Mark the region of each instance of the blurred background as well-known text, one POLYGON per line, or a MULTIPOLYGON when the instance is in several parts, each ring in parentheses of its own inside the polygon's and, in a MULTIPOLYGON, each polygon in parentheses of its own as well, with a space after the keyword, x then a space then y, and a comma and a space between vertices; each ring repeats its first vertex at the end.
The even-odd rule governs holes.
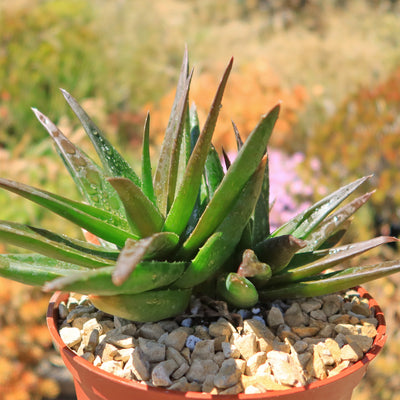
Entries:
MULTIPOLYGON (((171 105, 184 47, 188 45, 191 63, 195 68, 191 97, 196 102, 202 122, 224 68, 232 55, 235 60, 214 142, 218 150, 235 151, 231 122, 232 118, 245 138, 263 114, 282 99, 282 113, 271 141, 271 183, 275 203, 270 215, 274 225, 284 222, 294 213, 327 193, 363 175, 374 174, 370 186, 378 188, 369 205, 360 210, 349 236, 363 240, 378 234, 399 235, 400 228, 400 5, 397 0, 170 0, 147 2, 136 0, 0 0, 0 175, 59 193, 74 193, 73 184, 53 150, 51 142, 29 108, 36 107, 50 117, 70 137, 90 152, 82 131, 58 89, 63 87, 80 100, 90 115, 133 164, 137 165, 145 114, 151 109, 152 152, 157 154, 171 105)), ((48 296, 25 286, 0 280, 0 400, 73 399, 69 378, 52 347, 44 320, 48 296)), ((384 352, 373 364, 354 396, 354 400, 400 400, 400 343, 399 276, 366 285, 386 312, 389 328, 389 340, 384 352)), ((79 235, 72 226, 25 201, 0 192, 0 218, 47 227, 72 235, 79 235)), ((369 254, 363 261, 370 263, 399 256, 397 248, 387 246, 369 254)), ((0 253, 9 250, 0 244, 0 253)))

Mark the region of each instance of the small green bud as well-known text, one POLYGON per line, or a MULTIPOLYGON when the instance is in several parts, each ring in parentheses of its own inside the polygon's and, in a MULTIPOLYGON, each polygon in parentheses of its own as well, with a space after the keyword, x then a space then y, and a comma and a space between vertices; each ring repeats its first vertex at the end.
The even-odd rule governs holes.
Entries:
POLYGON ((235 273, 230 273, 226 276, 223 276, 218 280, 217 285, 217 291, 220 296, 226 301, 230 304, 236 307, 242 308, 246 308, 254 306, 258 301, 258 293, 256 289, 252 283, 246 278, 235 273))

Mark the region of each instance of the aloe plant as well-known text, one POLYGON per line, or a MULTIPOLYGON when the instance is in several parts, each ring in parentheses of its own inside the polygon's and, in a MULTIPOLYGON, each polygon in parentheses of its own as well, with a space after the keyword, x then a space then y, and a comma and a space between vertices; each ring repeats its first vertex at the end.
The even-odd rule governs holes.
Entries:
POLYGON ((225 173, 218 154, 212 144, 212 138, 233 60, 229 62, 218 87, 204 126, 200 128, 195 106, 189 109, 189 90, 192 77, 188 64, 188 55, 185 51, 174 103, 155 171, 153 176, 149 148, 150 116, 145 120, 142 154, 142 172, 138 175, 111 144, 74 98, 63 89, 62 94, 81 122, 94 147, 100 161, 100 166, 75 145, 39 110, 32 110, 53 139, 58 152, 84 199, 80 202, 20 183, 0 178, 0 186, 42 206, 76 224, 96 238, 95 243, 69 237, 40 228, 6 221, 0 221, 0 239, 35 253, 0 255, 0 275, 24 283, 41 286, 47 291, 62 290, 88 294, 94 305, 109 313, 136 321, 153 321, 173 316, 184 311, 192 295, 207 294, 224 300, 236 307, 250 307, 261 301, 280 298, 316 296, 346 289, 370 280, 400 271, 400 261, 383 262, 377 265, 336 269, 344 262, 374 247, 398 240, 391 237, 381 237, 349 245, 337 245, 349 225, 350 218, 370 197, 372 193, 366 193, 349 202, 343 202, 370 178, 364 177, 341 188, 318 202, 273 232, 269 232, 269 185, 267 144, 279 114, 280 104, 264 115, 244 143, 234 125, 238 146, 237 155, 225 173))

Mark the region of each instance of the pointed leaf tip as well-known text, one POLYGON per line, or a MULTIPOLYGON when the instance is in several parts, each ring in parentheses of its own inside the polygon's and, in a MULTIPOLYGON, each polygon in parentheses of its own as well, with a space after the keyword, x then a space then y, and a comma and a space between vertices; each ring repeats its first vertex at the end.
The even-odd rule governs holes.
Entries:
POLYGON ((31 107, 31 109, 34 113, 38 120, 43 124, 45 124, 47 119, 47 117, 36 108, 35 107, 31 107))

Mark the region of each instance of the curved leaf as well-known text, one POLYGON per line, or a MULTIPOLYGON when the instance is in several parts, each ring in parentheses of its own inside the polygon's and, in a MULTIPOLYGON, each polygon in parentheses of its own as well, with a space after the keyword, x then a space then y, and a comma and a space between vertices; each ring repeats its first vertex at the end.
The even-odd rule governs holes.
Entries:
POLYGON ((327 216, 342 202, 371 176, 365 176, 337 190, 316 203, 309 208, 292 219, 274 231, 271 235, 273 237, 287 234, 291 234, 301 239, 306 239, 327 216))
POLYGON ((103 296, 91 295, 89 297, 93 305, 99 309, 105 312, 119 317, 138 322, 152 322, 157 321, 175 316, 185 311, 189 304, 191 294, 191 290, 185 289, 172 290, 168 289, 166 290, 157 290, 145 292, 137 294, 130 294, 110 296, 103 296))
POLYGON ((269 238, 259 243, 255 246, 254 250, 258 258, 269 265, 274 273, 276 273, 286 267, 296 253, 302 248, 306 246, 306 242, 291 235, 283 235, 280 236, 269 238))
POLYGON ((52 137, 63 160, 68 170, 82 194, 89 204, 115 214, 124 221, 124 210, 119 198, 106 179, 105 173, 86 155, 76 146, 66 138, 60 130, 44 115, 36 109, 32 108, 36 116, 52 137))
POLYGON ((122 250, 118 259, 113 275, 113 284, 120 285, 126 281, 131 273, 142 260, 147 259, 158 259, 163 258, 168 255, 171 251, 175 249, 179 242, 179 237, 173 233, 167 232, 161 232, 135 242, 128 240, 125 246, 122 250))
POLYGON ((165 221, 164 230, 174 232, 180 235, 186 227, 196 201, 204 169, 204 165, 206 161, 220 108, 223 94, 232 66, 233 60, 232 58, 225 71, 212 104, 206 123, 196 143, 189 160, 182 183, 165 221))
POLYGON ((240 308, 248 308, 254 306, 258 301, 258 294, 257 290, 251 282, 246 278, 235 273, 231 273, 226 276, 220 277, 217 282, 217 292, 219 296, 220 296, 230 304, 235 307, 240 308))
POLYGON ((71 291, 83 294, 110 295, 121 294, 131 294, 140 293, 169 285, 179 278, 184 270, 186 263, 178 262, 172 263, 157 261, 143 261, 137 265, 135 269, 123 284, 116 286, 112 281, 113 267, 105 267, 94 270, 86 271, 77 271, 72 273, 67 276, 58 278, 47 283, 44 287, 44 291, 53 291, 58 290, 71 291))
POLYGON ((28 226, 20 224, 4 221, 0 221, 0 239, 4 240, 11 244, 27 249, 32 250, 49 257, 66 262, 71 263, 90 268, 95 268, 107 265, 114 264, 114 262, 95 255, 83 252, 83 247, 80 249, 73 248, 65 244, 69 242, 66 236, 62 243, 60 240, 56 241, 49 239, 51 233, 44 230, 36 230, 28 226))
POLYGON ((142 183, 141 188, 146 197, 148 197, 151 202, 156 206, 156 201, 154 191, 152 179, 152 172, 150 156, 149 145, 149 139, 150 117, 149 112, 146 117, 143 137, 142 150, 142 183))
POLYGON ((200 249, 181 278, 174 285, 178 287, 190 287, 202 283, 220 269, 223 264, 231 255, 241 238, 243 230, 246 226, 255 206, 261 187, 266 159, 265 157, 243 190, 234 206, 228 215, 214 233, 200 249))
POLYGON ((65 218, 101 238, 120 247, 123 247, 127 238, 138 240, 138 236, 124 230, 119 227, 118 221, 113 214, 92 206, 74 201, 24 184, 0 178, 0 187, 6 189, 30 200, 65 218))
POLYGON ((137 185, 141 184, 139 177, 136 174, 131 167, 113 146, 104 136, 100 130, 72 95, 65 90, 61 89, 62 94, 80 121, 88 136, 92 142, 101 161, 104 168, 108 175, 113 176, 125 177, 133 181, 137 185))
POLYGON ((311 263, 294 268, 287 269, 281 274, 273 277, 268 284, 270 285, 281 284, 288 282, 294 282, 322 272, 339 264, 356 256, 383 244, 385 244, 398 241, 398 238, 382 236, 369 240, 342 246, 325 251, 317 252, 315 253, 325 254, 324 257, 311 263))
POLYGON ((0 276, 6 278, 14 280, 24 284, 42 287, 46 282, 63 276, 67 276, 76 271, 89 271, 89 269, 41 255, 35 254, 15 254, 13 255, 0 255, 0 276))
POLYGON ((312 277, 305 281, 288 284, 281 287, 268 288, 264 290, 259 291, 260 300, 265 301, 273 300, 281 298, 289 298, 312 297, 333 293, 353 287, 400 271, 400 263, 397 259, 396 261, 389 261, 370 266, 364 266, 356 267, 334 272, 329 274, 325 274, 312 277))
POLYGON ((234 162, 227 172, 218 188, 211 199, 198 224, 190 236, 183 245, 185 252, 189 254, 195 252, 204 242, 223 220, 229 211, 243 187, 254 172, 258 166, 266 150, 266 146, 279 113, 280 105, 276 105, 268 114, 263 116, 261 120, 246 141, 237 156, 234 162))
POLYGON ((160 213, 157 208, 142 191, 142 190, 131 181, 125 178, 109 178, 108 180, 111 184, 118 194, 125 208, 125 211, 127 218, 132 230, 141 237, 149 236, 160 231, 164 222, 164 218, 160 213))
POLYGON ((184 124, 184 117, 187 106, 188 96, 191 78, 188 73, 188 53, 186 48, 185 50, 181 70, 175 97, 170 117, 160 152, 159 160, 157 166, 154 177, 154 189, 158 207, 162 214, 166 215, 170 205, 168 203, 174 195, 178 168, 180 142, 184 124))

